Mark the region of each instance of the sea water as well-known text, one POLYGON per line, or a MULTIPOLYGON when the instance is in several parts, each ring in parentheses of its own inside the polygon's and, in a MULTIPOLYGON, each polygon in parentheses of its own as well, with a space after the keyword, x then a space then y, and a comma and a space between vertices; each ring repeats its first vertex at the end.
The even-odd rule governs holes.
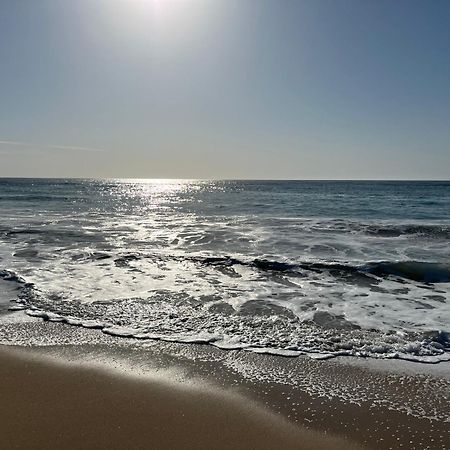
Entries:
POLYGON ((320 359, 343 355, 410 359, 427 363, 450 359, 450 182, 132 180, 0 179, 0 316, 22 309, 29 315, 82 327, 98 328, 111 335, 182 342, 207 343, 223 348, 293 356, 303 354, 320 359))

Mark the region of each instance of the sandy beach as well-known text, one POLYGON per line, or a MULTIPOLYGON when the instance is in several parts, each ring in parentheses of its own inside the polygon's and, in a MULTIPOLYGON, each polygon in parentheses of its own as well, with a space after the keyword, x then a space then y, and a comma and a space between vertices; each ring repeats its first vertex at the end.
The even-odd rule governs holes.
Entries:
POLYGON ((144 345, 133 339, 116 340, 98 331, 34 320, 27 323, 3 324, 0 328, 0 342, 23 341, 21 346, 0 346, 0 447, 27 449, 129 448, 326 449, 376 448, 447 449, 450 443, 447 364, 426 366, 407 362, 354 360, 346 358, 325 361, 219 350, 210 346, 159 342, 144 345), (277 373, 286 381, 277 381, 277 373), (291 381, 286 383, 287 373, 291 381))
POLYGON ((0 450, 450 450, 450 0, 0 0, 0 419, 0 450))
POLYGON ((347 441, 326 436, 292 424, 250 400, 224 391, 205 389, 198 385, 184 386, 153 380, 139 380, 116 373, 88 368, 77 368, 38 357, 29 350, 2 347, 0 351, 0 395, 2 399, 0 411, 0 447, 5 448, 38 449, 127 448, 189 449, 200 448, 231 449, 342 449, 361 448, 347 441))

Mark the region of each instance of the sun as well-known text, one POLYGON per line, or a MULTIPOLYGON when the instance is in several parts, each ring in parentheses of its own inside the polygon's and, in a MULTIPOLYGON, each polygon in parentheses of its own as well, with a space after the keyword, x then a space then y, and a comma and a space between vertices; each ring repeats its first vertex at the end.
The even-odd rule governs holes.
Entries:
POLYGON ((106 26, 113 37, 122 45, 124 44, 134 52, 144 52, 165 60, 177 57, 181 54, 187 54, 198 47, 199 43, 204 42, 203 37, 208 34, 211 27, 211 17, 218 17, 216 3, 205 0, 117 0, 110 3, 110 7, 102 10, 106 26))

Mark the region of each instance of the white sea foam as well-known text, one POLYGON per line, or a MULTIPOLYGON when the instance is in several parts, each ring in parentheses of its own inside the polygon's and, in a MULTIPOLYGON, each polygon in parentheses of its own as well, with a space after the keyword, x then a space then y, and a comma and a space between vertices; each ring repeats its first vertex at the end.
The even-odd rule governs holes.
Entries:
MULTIPOLYGON (((326 355, 347 354, 378 357, 401 357, 433 360, 447 354, 450 310, 450 216, 437 218, 411 194, 411 187, 401 195, 393 188, 359 186, 337 197, 322 186, 293 186, 229 184, 201 182, 170 184, 164 188, 136 183, 74 183, 67 186, 63 184, 12 187, 7 201, 0 200, 0 268, 22 278, 15 280, 0 277, 6 309, 28 308, 28 314, 50 321, 62 321, 71 325, 102 329, 117 336, 209 343, 222 348, 252 348, 256 351, 326 355), (21 291, 21 301, 10 304, 5 285, 21 291), (396 201, 415 203, 400 218, 395 208, 396 201), (374 206, 373 213, 367 213, 364 200, 374 206), (372 191, 379 189, 381 194, 374 199, 372 191)), ((441 200, 446 194, 446 186, 438 195, 441 200)))

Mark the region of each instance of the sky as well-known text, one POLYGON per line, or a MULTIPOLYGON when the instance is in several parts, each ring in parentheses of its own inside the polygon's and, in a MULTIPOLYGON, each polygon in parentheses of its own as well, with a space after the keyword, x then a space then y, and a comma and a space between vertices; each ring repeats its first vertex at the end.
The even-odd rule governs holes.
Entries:
POLYGON ((58 177, 328 179, 450 179, 450 0, 70 0, 0 0, 0 177, 58 177))

